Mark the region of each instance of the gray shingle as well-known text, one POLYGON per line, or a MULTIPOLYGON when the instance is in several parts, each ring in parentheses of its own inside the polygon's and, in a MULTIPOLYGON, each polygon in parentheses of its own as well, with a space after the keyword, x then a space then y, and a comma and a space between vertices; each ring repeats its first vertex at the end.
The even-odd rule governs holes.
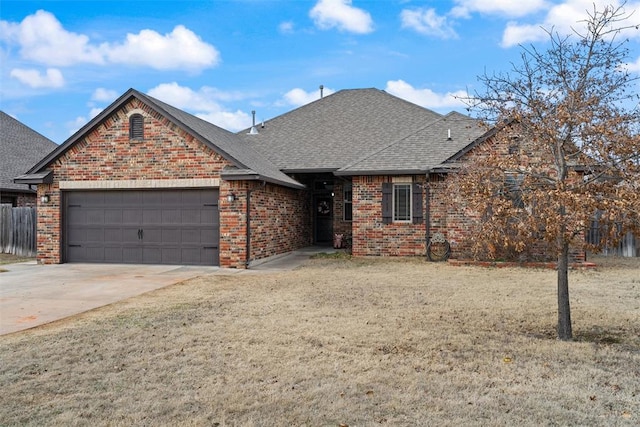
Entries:
POLYGON ((461 150, 468 146, 485 133, 486 129, 476 120, 456 112, 452 112, 441 118, 424 126, 413 133, 364 156, 335 173, 341 175, 391 173, 395 172, 418 173, 424 173, 441 165, 461 150))
POLYGON ((303 171, 333 171, 352 163, 364 155, 375 151, 401 138, 442 117, 440 114, 398 98, 378 89, 354 89, 340 91, 265 122, 264 128, 259 126, 257 135, 247 135, 247 129, 238 133, 241 138, 250 143, 281 170, 290 172, 303 171))
POLYGON ((23 174, 58 146, 54 142, 33 130, 0 110, 0 190, 29 191, 28 185, 13 183, 13 178, 23 174))

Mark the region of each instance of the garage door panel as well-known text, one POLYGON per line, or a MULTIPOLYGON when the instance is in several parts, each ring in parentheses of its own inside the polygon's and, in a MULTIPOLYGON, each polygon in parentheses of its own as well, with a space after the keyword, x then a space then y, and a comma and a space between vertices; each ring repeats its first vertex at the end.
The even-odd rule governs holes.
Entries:
MULTIPOLYGON (((119 198, 117 201, 119 204, 119 206, 139 206, 143 203, 142 196, 143 192, 139 191, 127 191, 125 192, 113 192, 113 194, 118 194, 119 198)), ((113 201, 116 202, 116 200, 113 201)))
POLYGON ((124 258, 123 255, 123 247, 119 246, 106 246, 104 252, 104 262, 117 263, 122 263, 124 258))
POLYGON ((149 191, 147 192, 143 192, 143 204, 146 206, 163 206, 163 191, 149 191))
POLYGON ((162 233, 161 242, 164 244, 170 244, 183 243, 181 236, 180 228, 176 227, 174 228, 163 228, 162 233))
POLYGON ((126 244, 139 244, 140 238, 138 233, 140 229, 139 227, 123 227, 121 230, 121 243, 126 244))
POLYGON ((183 223, 181 211, 180 209, 162 209, 162 215, 161 224, 181 224, 183 223))
POLYGON ((162 248, 158 247, 143 247, 143 258, 142 263, 149 264, 169 264, 174 263, 175 259, 173 260, 169 259, 163 262, 162 253, 162 248))
POLYGON ((219 235, 218 190, 146 190, 82 191, 65 193, 65 261, 96 262, 186 264, 217 265, 219 261, 218 247, 219 235))
POLYGON ((88 242, 92 242, 99 243, 104 241, 105 239, 105 235, 104 228, 98 227, 89 227, 87 228, 86 229, 86 241, 88 242))
POLYGON ((162 227, 150 227, 146 226, 143 227, 142 242, 143 245, 152 244, 162 243, 162 227))
POLYGON ((107 224, 118 224, 118 225, 123 223, 123 213, 122 209, 105 209, 104 212, 104 223, 107 224))
POLYGON ((141 224, 143 215, 142 213, 142 209, 138 208, 124 208, 120 211, 122 211, 122 224, 141 224))
POLYGON ((162 224, 162 214, 161 210, 155 210, 145 209, 143 212, 143 220, 142 224, 145 225, 149 225, 162 224))
POLYGON ((123 234, 124 230, 120 228, 109 228, 104 230, 104 242, 107 244, 120 244, 123 240, 123 234))

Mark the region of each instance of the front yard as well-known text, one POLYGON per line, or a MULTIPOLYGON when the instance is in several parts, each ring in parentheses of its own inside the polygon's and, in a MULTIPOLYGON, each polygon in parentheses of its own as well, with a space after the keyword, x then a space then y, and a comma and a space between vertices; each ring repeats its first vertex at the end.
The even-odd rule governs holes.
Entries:
POLYGON ((508 268, 453 267, 416 260, 369 260, 315 259, 300 269, 283 273, 202 277, 37 329, 0 337, 0 425, 92 425, 347 426, 476 425, 639 425, 640 419, 640 260, 614 262, 597 269, 570 272, 575 342, 567 343, 555 340, 556 304, 555 271, 508 268))

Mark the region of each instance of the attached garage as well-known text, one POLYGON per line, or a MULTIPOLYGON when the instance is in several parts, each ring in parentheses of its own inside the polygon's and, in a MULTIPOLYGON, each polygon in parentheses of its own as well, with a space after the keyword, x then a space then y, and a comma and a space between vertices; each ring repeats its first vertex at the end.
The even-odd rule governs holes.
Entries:
POLYGON ((166 190, 155 190, 63 191, 63 258, 65 262, 127 263, 193 265, 219 265, 219 189, 196 189, 166 190))

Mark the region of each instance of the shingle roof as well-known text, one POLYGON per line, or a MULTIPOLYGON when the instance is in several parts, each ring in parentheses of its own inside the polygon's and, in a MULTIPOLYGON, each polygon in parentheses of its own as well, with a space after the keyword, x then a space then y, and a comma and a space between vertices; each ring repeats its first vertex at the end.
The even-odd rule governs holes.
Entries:
POLYGON ((33 130, 0 110, 0 189, 5 190, 29 191, 29 186, 22 184, 14 184, 13 178, 24 173, 35 164, 58 146, 54 142, 33 130))
POLYGON ((140 92, 136 92, 138 97, 155 108, 161 110, 165 116, 173 117, 177 122, 188 129, 193 134, 200 136, 211 145, 214 150, 229 160, 233 161, 238 169, 255 173, 255 179, 261 179, 291 187, 303 188, 304 186, 280 171, 277 167, 253 148, 250 143, 240 138, 235 134, 206 121, 140 92))
POLYGON ((252 179, 259 179, 295 188, 304 188, 304 186, 282 172, 267 159, 254 150, 250 145, 235 134, 225 130, 208 122, 133 89, 129 90, 66 141, 53 152, 32 168, 28 173, 33 173, 41 171, 70 148, 86 134, 132 98, 137 98, 148 105, 210 147, 231 162, 239 169, 251 172, 252 179))
POLYGON ((352 89, 342 90, 265 122, 265 127, 258 127, 258 135, 247 135, 247 129, 238 133, 241 138, 251 142, 253 146, 285 172, 315 171, 334 171, 354 162, 366 154, 376 151, 442 117, 437 113, 401 99, 377 89, 352 89))
POLYGON ((408 173, 423 173, 440 166, 457 153, 472 143, 486 132, 477 120, 456 112, 452 112, 426 125, 414 132, 362 157, 356 161, 342 168, 335 173, 338 175, 371 174, 390 173, 402 171, 408 173))

